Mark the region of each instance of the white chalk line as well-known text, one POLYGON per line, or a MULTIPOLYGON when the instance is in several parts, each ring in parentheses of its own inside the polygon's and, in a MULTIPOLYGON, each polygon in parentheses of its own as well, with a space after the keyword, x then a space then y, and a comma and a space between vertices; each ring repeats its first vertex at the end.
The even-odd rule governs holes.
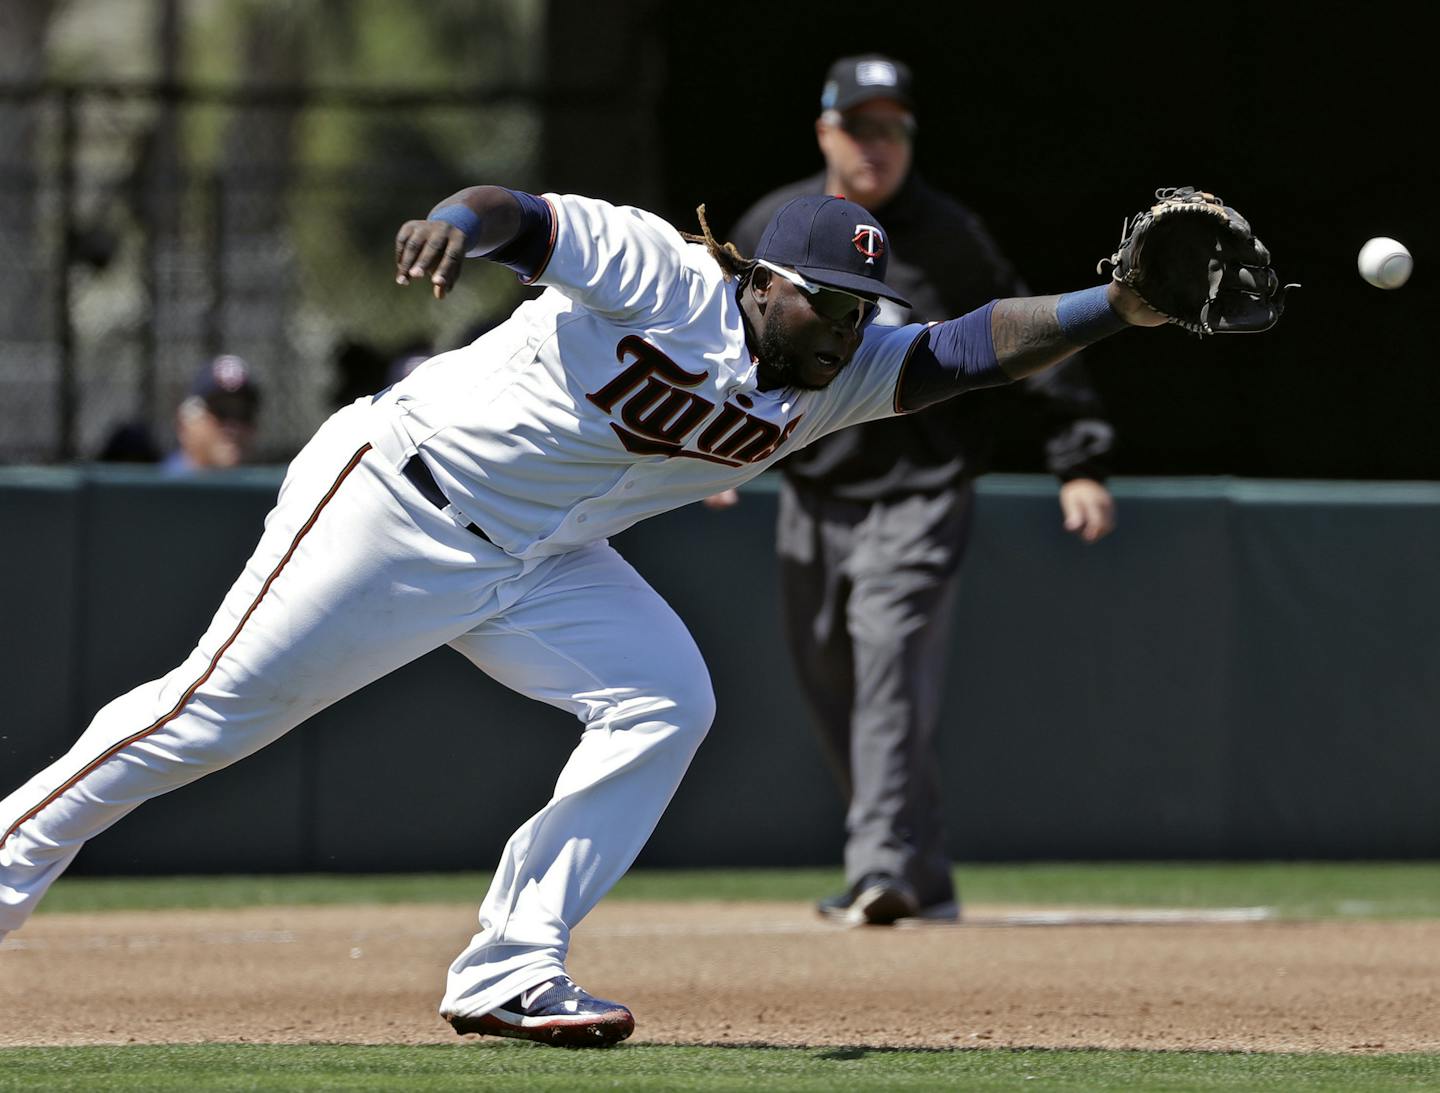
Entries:
MULTIPOLYGON (((1039 927, 1244 924, 1276 919, 1276 912, 1267 906, 1203 909, 1126 909, 1039 911, 970 916, 956 922, 913 919, 896 922, 896 930, 946 931, 990 928, 1039 927)), ((61 938, 10 937, 0 943, 0 950, 40 951, 113 950, 141 952, 179 945, 290 945, 304 942, 303 932, 291 930, 250 930, 246 931, 209 931, 201 933, 122 935, 100 933, 61 938)), ((578 928, 589 938, 788 935, 820 934, 853 929, 874 929, 818 920, 811 922, 794 920, 711 923, 662 922, 626 925, 587 923, 578 928)), ((438 935, 449 931, 426 931, 403 927, 392 930, 371 928, 354 932, 351 941, 374 941, 389 937, 430 933, 438 935)))
MULTIPOLYGON (((1165 909, 1071 910, 1048 912, 1029 912, 965 917, 958 921, 907 919, 898 921, 893 927, 902 930, 947 931, 981 928, 1024 927, 1168 925, 1202 925, 1266 921, 1276 917, 1274 910, 1265 906, 1244 908, 1188 909, 1165 909)), ((815 922, 784 921, 771 923, 711 924, 660 923, 650 925, 616 926, 581 926, 587 937, 701 936, 772 934, 813 934, 858 929, 880 932, 880 928, 823 921, 817 917, 815 922)))

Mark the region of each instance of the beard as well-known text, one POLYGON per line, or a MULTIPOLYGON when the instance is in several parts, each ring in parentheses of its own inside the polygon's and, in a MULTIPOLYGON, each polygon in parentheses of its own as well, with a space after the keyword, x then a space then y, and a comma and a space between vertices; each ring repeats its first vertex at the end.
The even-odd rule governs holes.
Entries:
POLYGON ((817 383, 805 380, 801 374, 800 363, 789 340, 778 331, 770 313, 767 317, 758 335, 758 375, 762 389, 773 389, 783 387, 792 387, 803 390, 823 390, 829 383, 817 383))

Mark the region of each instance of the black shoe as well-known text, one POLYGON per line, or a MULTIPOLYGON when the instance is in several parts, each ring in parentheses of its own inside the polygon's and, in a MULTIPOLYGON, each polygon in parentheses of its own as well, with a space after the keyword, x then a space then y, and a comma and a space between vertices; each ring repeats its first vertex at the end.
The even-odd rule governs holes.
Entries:
POLYGON ((876 873, 868 874, 846 892, 820 901, 816 907, 822 916, 851 925, 891 925, 901 919, 913 917, 918 914, 920 907, 914 892, 905 881, 890 875, 876 873))
POLYGON ((921 907, 913 917, 914 920, 938 922, 958 922, 960 918, 960 908, 958 900, 951 899, 921 907))
POLYGON ((634 1017, 624 1005, 592 997, 566 976, 558 976, 522 992, 508 1002, 484 1015, 446 1018, 458 1034, 473 1033, 528 1040, 560 1047, 605 1047, 628 1037, 634 1030, 634 1017))

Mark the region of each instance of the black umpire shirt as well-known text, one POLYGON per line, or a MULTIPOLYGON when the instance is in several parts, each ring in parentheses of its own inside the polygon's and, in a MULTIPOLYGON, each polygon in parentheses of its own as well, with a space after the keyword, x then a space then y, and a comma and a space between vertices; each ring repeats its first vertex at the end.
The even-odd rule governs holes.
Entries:
MULTIPOLYGON (((1104 480, 1113 434, 1078 353, 1059 366, 1008 387, 971 392, 908 415, 861 424, 829 434, 783 460, 779 466, 792 482, 851 500, 866 501, 913 493, 935 493, 985 473, 996 442, 995 416, 1001 402, 1018 394, 1035 402, 1042 415, 1047 469, 1065 481, 1077 478, 1104 480)), ((935 321, 957 317, 994 299, 1031 294, 974 212, 925 183, 913 170, 891 202, 873 211, 887 233, 891 249, 886 281, 914 305, 903 321, 935 321)), ((825 172, 774 191, 752 206, 737 223, 731 237, 743 255, 752 254, 769 219, 782 204, 797 196, 824 193, 825 172)))

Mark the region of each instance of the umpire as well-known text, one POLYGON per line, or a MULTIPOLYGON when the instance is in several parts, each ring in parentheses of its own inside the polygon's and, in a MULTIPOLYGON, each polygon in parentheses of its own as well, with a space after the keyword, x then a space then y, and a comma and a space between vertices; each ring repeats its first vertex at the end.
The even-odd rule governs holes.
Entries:
MULTIPOLYGON (((841 430, 801 450, 783 463, 777 539, 785 620, 791 650, 821 737, 848 803, 845 861, 847 890, 818 903, 822 915, 855 924, 890 924, 902 918, 956 919, 959 912, 946 845, 935 738, 958 573, 971 525, 973 480, 985 471, 995 439, 996 401, 987 390, 944 402, 924 411, 841 430)), ((878 322, 928 321, 963 314, 995 298, 1031 295, 974 212, 928 185, 911 168, 915 127, 911 72, 896 59, 872 55, 836 60, 824 84, 816 132, 825 170, 773 192, 748 209, 731 234, 742 253, 751 254, 776 208, 800 194, 840 193, 874 213, 890 234, 889 280, 913 305, 909 313, 886 301, 878 322)), ((1089 543, 1113 528, 1113 500, 1103 484, 1113 433, 1079 358, 1014 387, 1044 415, 1046 466, 1059 478, 1064 527, 1089 543)))

